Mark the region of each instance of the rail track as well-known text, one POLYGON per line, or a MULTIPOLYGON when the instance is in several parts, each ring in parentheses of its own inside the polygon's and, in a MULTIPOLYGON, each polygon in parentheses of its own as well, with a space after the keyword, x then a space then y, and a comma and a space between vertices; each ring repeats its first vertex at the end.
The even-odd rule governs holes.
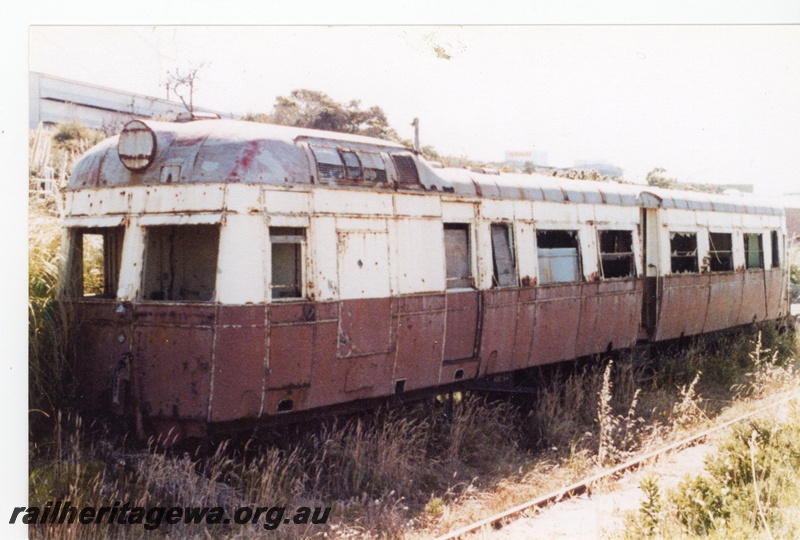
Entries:
POLYGON ((653 451, 647 452, 624 463, 591 476, 538 498, 523 503, 450 532, 435 540, 454 540, 478 531, 484 527, 495 526, 505 523, 531 509, 544 508, 584 493, 595 483, 604 479, 613 478, 627 471, 634 470, 657 457, 672 452, 694 445, 711 435, 789 401, 798 396, 793 392, 772 400, 766 405, 696 434, 653 451))

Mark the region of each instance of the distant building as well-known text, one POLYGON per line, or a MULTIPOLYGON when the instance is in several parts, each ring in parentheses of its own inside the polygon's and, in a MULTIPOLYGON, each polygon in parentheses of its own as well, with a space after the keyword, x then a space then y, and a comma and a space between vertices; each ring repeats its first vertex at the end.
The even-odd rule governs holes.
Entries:
POLYGON ((574 163, 574 168, 579 169, 594 170, 605 176, 622 177, 624 170, 603 160, 576 160, 574 163))
POLYGON ((505 163, 523 164, 529 162, 542 167, 547 166, 548 156, 547 152, 535 150, 518 150, 514 151, 505 151, 505 163))
MULTIPOLYGON (((118 131, 125 123, 134 118, 173 117, 186 110, 182 103, 168 100, 66 79, 35 72, 29 72, 29 127, 34 130, 41 122, 45 126, 68 122, 78 122, 84 125, 110 133, 118 131)), ((235 115, 196 106, 194 111, 219 114, 222 118, 235 118, 235 115)))

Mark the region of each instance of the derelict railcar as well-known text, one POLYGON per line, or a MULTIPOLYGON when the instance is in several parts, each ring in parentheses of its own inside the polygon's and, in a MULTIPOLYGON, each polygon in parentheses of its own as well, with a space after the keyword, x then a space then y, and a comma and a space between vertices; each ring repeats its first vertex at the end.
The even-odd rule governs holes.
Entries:
POLYGON ((78 320, 75 349, 81 401, 87 410, 115 410, 158 432, 177 427, 179 435, 200 436, 213 426, 425 390, 538 365, 781 317, 788 308, 783 209, 743 199, 531 175, 434 168, 406 148, 387 141, 335 133, 223 120, 207 120, 182 123, 132 121, 121 133, 90 150, 76 167, 67 192, 65 300, 73 306, 78 320))

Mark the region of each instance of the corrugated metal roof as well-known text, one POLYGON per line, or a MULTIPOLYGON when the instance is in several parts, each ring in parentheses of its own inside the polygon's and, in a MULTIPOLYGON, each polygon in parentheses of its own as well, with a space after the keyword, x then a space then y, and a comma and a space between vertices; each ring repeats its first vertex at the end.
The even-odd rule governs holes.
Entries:
MULTIPOLYGON (((352 149, 378 149, 391 152, 408 150, 398 143, 363 136, 249 122, 225 120, 203 120, 185 123, 144 122, 157 136, 155 163, 143 172, 131 172, 121 164, 117 151, 118 137, 112 137, 89 151, 76 166, 70 182, 70 189, 97 187, 163 183, 162 166, 181 166, 178 177, 168 176, 170 182, 181 183, 237 182, 273 184, 309 184, 314 166, 299 141, 322 145, 332 143, 352 149)), ((600 204, 778 215, 785 213, 779 204, 754 199, 607 182, 575 180, 538 174, 488 174, 474 170, 447 168, 432 168, 422 159, 418 160, 420 183, 427 190, 459 195, 502 199, 600 204)))

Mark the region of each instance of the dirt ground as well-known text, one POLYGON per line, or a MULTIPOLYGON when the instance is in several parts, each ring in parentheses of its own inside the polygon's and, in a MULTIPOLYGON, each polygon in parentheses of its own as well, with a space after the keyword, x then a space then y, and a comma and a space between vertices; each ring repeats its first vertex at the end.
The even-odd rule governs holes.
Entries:
POLYGON ((616 537, 624 524, 623 517, 626 512, 638 509, 644 496, 639 487, 640 480, 650 474, 658 475, 660 489, 663 493, 674 487, 689 473, 696 473, 702 470, 705 457, 716 449, 713 439, 680 451, 671 453, 633 472, 627 474, 615 482, 611 481, 605 486, 596 486, 589 495, 585 494, 563 502, 513 522, 500 529, 484 535, 488 539, 524 540, 539 539, 603 539, 616 537))

